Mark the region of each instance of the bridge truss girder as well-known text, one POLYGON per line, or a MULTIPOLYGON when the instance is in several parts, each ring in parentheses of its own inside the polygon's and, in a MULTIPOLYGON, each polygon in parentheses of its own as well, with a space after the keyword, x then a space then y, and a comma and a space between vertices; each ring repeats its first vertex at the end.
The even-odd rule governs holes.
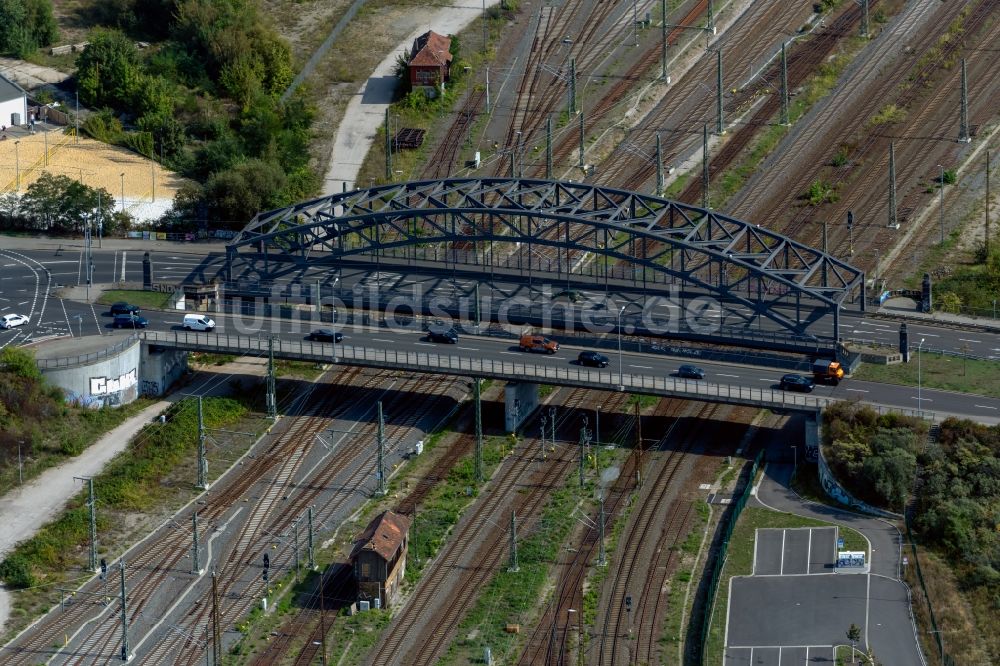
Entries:
POLYGON ((414 253, 432 244, 447 247, 438 259, 484 268, 495 263, 494 244, 502 243, 527 250, 528 270, 533 270, 539 248, 555 249, 557 273, 587 254, 628 265, 655 284, 681 284, 716 298, 750 323, 765 317, 792 334, 800 337, 811 322, 801 318, 803 304, 831 316, 836 338, 841 307, 854 303, 864 309, 864 273, 828 254, 756 225, 712 211, 649 195, 586 184, 544 180, 491 178, 487 179, 452 179, 399 183, 328 196, 257 215, 227 247, 227 267, 248 249, 269 274, 287 261, 300 266, 334 265, 353 256, 391 257, 401 250, 414 253))

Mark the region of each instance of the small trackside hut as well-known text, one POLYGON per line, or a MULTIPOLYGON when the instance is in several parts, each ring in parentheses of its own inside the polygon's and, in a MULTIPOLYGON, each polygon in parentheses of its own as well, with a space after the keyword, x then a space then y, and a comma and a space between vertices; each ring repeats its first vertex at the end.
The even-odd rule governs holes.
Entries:
POLYGON ((408 533, 411 521, 405 516, 389 511, 385 511, 374 518, 355 542, 351 555, 352 568, 358 588, 358 599, 369 601, 384 608, 389 606, 402 583, 405 573, 405 564, 408 547, 408 533))
POLYGON ((450 51, 451 47, 451 38, 429 31, 414 39, 407 65, 410 86, 412 91, 423 90, 430 98, 436 95, 439 87, 443 89, 445 83, 449 82, 450 74, 450 69, 453 57, 450 51))

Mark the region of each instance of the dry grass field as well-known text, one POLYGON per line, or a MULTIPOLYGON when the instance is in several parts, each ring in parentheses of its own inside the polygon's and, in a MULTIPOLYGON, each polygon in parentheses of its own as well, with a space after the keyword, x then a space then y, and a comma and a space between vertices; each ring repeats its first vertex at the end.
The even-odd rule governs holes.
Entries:
POLYGON ((90 186, 103 188, 110 192, 120 207, 123 193, 126 211, 150 202, 172 200, 184 179, 175 173, 164 169, 160 164, 121 147, 105 144, 83 136, 77 141, 73 135, 54 130, 47 133, 39 131, 32 135, 11 136, 0 142, 0 193, 13 192, 18 189, 18 180, 21 193, 45 171, 55 175, 64 175, 90 186))

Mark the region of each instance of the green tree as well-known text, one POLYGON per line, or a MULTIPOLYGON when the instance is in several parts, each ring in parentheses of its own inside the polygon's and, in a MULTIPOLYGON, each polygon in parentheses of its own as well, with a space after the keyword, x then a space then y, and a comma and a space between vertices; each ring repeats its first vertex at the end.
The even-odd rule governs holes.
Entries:
POLYGON ((949 313, 958 314, 961 310, 962 304, 962 300, 960 296, 954 292, 948 291, 938 296, 939 308, 941 311, 949 313))
POLYGON ((102 219, 106 233, 115 230, 120 221, 114 214, 115 200, 107 190, 92 188, 66 176, 43 173, 36 181, 29 186, 21 201, 21 213, 32 222, 35 228, 52 231, 59 234, 80 232, 88 220, 102 219))
POLYGON ((53 14, 51 0, 0 0, 0 53, 23 58, 29 56, 40 47, 52 44, 58 38, 58 29, 53 14))
POLYGON ((855 648, 857 644, 861 639, 861 629, 856 624, 852 623, 847 631, 847 639, 851 642, 852 650, 852 662, 855 662, 855 648))
POLYGON ((214 174, 209 179, 205 187, 209 209, 215 218, 234 225, 242 226, 260 211, 274 208, 286 203, 280 196, 285 184, 285 175, 280 166, 274 163, 258 159, 251 159, 228 170, 214 174))
POLYGON ((0 353, 0 368, 3 368, 5 373, 11 373, 16 376, 36 381, 41 381, 41 373, 35 361, 34 355, 31 351, 19 347, 7 346, 0 353))
POLYGON ((90 42, 77 59, 79 87, 82 101, 91 106, 109 106, 120 109, 132 104, 134 96, 144 81, 142 67, 137 49, 131 39, 118 30, 98 30, 90 37, 90 42))

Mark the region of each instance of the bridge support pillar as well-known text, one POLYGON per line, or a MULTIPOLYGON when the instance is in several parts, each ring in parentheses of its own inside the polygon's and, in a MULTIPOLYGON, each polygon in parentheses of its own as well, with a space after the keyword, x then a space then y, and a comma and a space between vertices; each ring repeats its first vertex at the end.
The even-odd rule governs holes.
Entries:
POLYGON ((539 406, 539 385, 535 383, 523 382, 509 382, 505 388, 505 432, 515 432, 539 406))
POLYGON ((165 350, 143 342, 141 345, 139 375, 139 394, 150 397, 159 397, 165 394, 172 384, 187 372, 188 366, 188 355, 187 351, 165 350))

